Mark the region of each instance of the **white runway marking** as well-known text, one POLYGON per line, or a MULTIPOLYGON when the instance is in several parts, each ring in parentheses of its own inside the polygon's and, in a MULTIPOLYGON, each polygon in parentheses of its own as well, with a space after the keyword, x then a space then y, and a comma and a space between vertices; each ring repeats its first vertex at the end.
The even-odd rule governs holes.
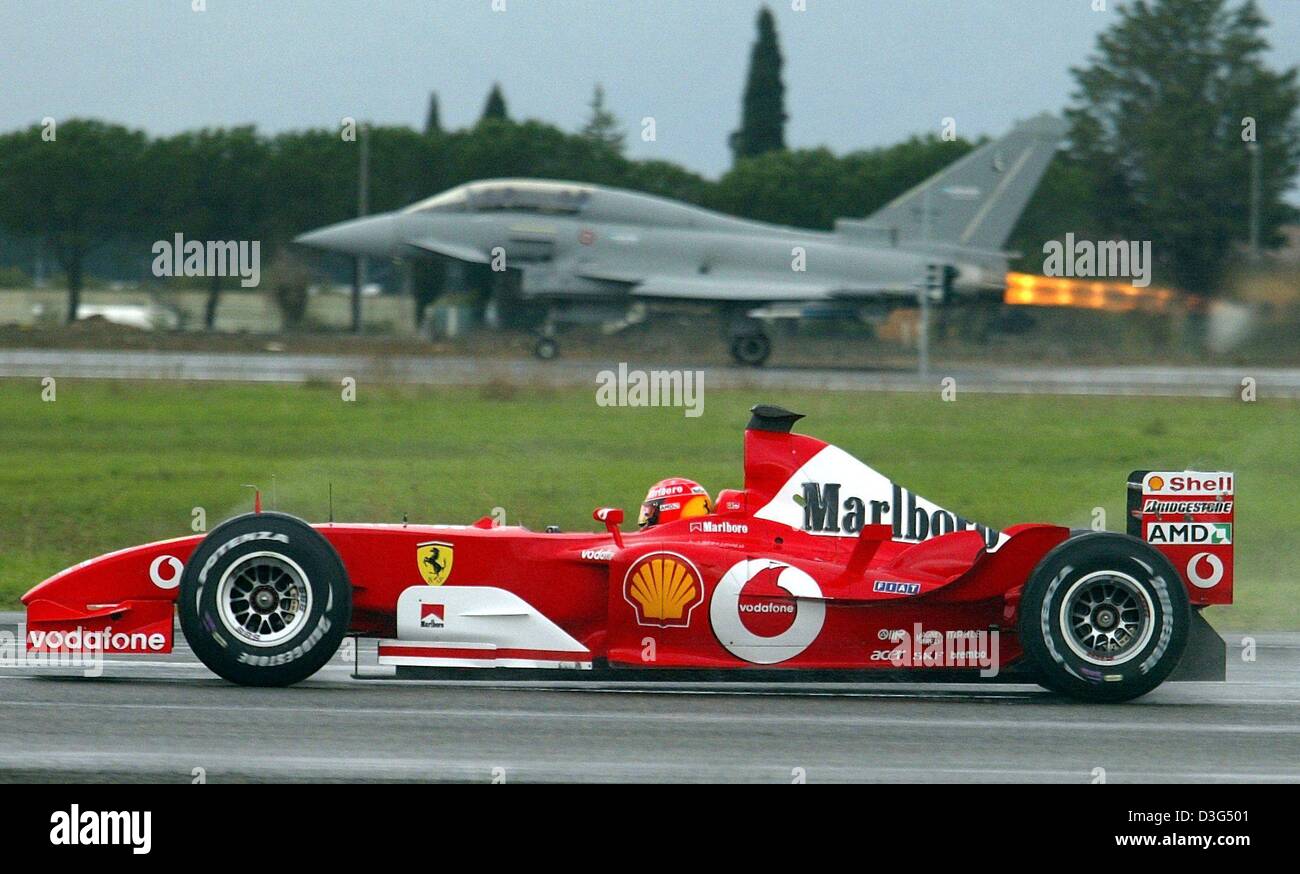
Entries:
MULTIPOLYGON (((733 715, 691 714, 692 723, 722 725, 760 721, 765 725, 806 726, 811 723, 822 725, 896 727, 936 727, 959 731, 974 728, 1014 728, 1021 731, 1097 731, 1172 732, 1237 734, 1300 735, 1300 724, 1259 724, 1239 725, 1192 722, 1156 721, 1118 725, 1110 722, 1061 720, 1025 720, 1012 715, 1004 720, 974 720, 951 716, 925 718, 811 713, 797 716, 737 714, 733 715)), ((241 703, 237 705, 239 713, 309 714, 314 716, 355 717, 521 720, 529 722, 679 722, 682 717, 676 713, 632 712, 622 713, 564 713, 527 709, 487 709, 336 707, 264 706, 241 703)), ((114 710, 230 712, 231 705, 164 704, 119 702, 71 702, 52 700, 6 702, 5 707, 31 707, 114 710)))
MULTIPOLYGON (((528 359, 485 359, 455 356, 434 358, 409 355, 378 357, 365 355, 109 350, 0 349, 0 377, 35 377, 300 383, 349 375, 371 382, 469 386, 506 382, 523 386, 586 387, 596 372, 616 365, 612 362, 574 360, 541 362, 528 359)), ((1026 394, 1085 394, 1089 395, 1237 397, 1244 375, 1256 379, 1260 398, 1300 398, 1300 369, 1259 367, 1099 366, 1094 367, 967 365, 947 369, 967 392, 1026 394)), ((934 391, 931 381, 911 372, 806 368, 750 368, 710 366, 709 384, 716 389, 870 391, 934 391)), ((640 369, 683 369, 683 362, 632 362, 640 369)))

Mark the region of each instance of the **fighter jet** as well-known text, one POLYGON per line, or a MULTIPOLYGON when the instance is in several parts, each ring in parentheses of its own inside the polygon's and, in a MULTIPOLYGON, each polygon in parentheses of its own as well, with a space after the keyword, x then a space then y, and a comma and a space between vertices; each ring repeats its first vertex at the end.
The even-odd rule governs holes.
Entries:
POLYGON ((1002 298, 1008 255, 1003 246, 1057 149, 1066 128, 1061 120, 1045 115, 1021 123, 1002 138, 979 147, 866 218, 837 220, 832 231, 814 231, 737 218, 665 198, 586 183, 535 179, 493 179, 463 184, 394 212, 350 220, 300 235, 294 242, 353 255, 395 259, 431 256, 521 272, 520 297, 547 305, 534 351, 542 359, 558 355, 557 326, 570 322, 635 323, 654 304, 694 304, 720 311, 736 362, 760 366, 771 352, 766 327, 772 320, 839 313, 870 318, 900 306, 916 306, 922 296, 935 305, 1002 298))

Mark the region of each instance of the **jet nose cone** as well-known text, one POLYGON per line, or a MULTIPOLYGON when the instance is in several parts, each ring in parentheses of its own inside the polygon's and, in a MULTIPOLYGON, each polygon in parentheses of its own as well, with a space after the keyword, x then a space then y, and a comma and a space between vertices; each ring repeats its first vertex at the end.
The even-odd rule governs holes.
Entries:
POLYGON ((398 243, 396 218, 389 214, 381 214, 337 223, 299 235, 294 239, 294 243, 356 256, 360 255, 385 257, 393 254, 398 243))

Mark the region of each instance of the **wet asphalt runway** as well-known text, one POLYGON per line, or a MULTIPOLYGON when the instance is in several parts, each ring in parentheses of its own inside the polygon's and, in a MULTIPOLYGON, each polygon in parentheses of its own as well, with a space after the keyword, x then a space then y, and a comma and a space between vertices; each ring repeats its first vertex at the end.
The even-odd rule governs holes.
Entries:
MULTIPOLYGON (((82 378, 300 383, 311 381, 337 382, 344 377, 371 382, 466 386, 505 382, 527 386, 592 387, 601 370, 616 370, 619 362, 407 356, 369 357, 357 355, 0 349, 0 378, 82 378)), ((1259 399, 1300 398, 1300 368, 1133 366, 1099 367, 1034 366, 942 366, 923 377, 912 371, 780 367, 748 368, 729 366, 704 368, 705 382, 709 388, 857 391, 937 391, 940 379, 952 377, 961 391, 1021 394, 1077 394, 1194 397, 1238 397, 1244 378, 1250 378, 1259 399)), ((627 366, 644 370, 693 368, 688 362, 629 362, 627 366)))
MULTIPOLYGON (((854 781, 987 782, 1093 782, 1104 768, 1106 782, 1177 781, 1201 782, 1300 781, 1300 634, 1259 634, 1256 662, 1242 661, 1239 635, 1230 637, 1229 683, 1169 683, 1135 703, 1107 706, 1081 705, 1029 686, 878 684, 722 687, 701 685, 462 682, 351 678, 352 666, 340 658, 306 684, 282 690, 242 689, 219 680, 198 664, 178 636, 178 651, 169 656, 110 659, 97 679, 36 667, 0 667, 0 781, 189 782, 200 772, 207 781, 691 781, 788 782, 801 775, 809 782, 854 781)), ((374 651, 362 643, 362 665, 374 651)))

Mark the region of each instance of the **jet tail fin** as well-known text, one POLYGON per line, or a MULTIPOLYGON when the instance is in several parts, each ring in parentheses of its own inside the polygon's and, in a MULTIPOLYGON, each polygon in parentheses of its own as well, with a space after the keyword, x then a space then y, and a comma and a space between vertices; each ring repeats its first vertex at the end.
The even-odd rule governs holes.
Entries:
POLYGON ((1066 131, 1065 121, 1045 113, 1018 125, 1002 138, 982 146, 906 192, 861 222, 844 222, 859 234, 866 229, 898 246, 940 244, 988 250, 1001 250, 1046 170, 1066 131))

